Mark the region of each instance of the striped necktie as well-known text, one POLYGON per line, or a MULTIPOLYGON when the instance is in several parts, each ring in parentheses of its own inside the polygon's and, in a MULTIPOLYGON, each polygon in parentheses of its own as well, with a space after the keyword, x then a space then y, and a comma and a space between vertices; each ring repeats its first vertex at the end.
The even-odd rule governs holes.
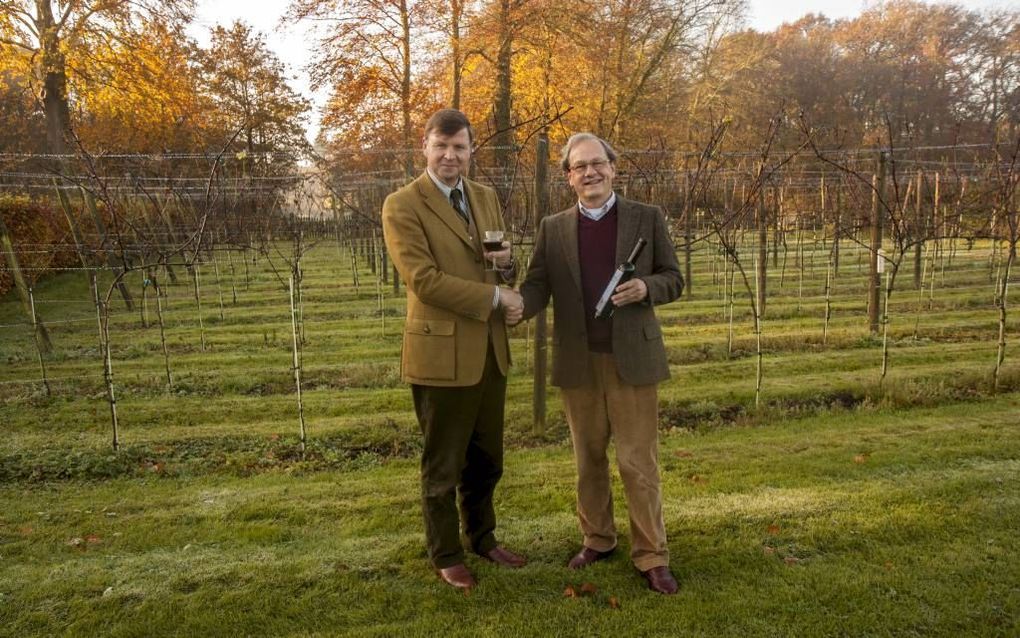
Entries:
POLYGON ((469 224, 468 216, 463 207, 463 193, 458 189, 453 189, 450 194, 450 200, 454 209, 463 220, 465 224, 469 224))

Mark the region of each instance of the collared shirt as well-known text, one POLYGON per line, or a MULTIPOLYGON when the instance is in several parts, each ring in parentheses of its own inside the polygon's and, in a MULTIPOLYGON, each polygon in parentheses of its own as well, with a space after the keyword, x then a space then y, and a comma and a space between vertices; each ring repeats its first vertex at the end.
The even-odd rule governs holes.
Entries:
MULTIPOLYGON (((437 188, 441 191, 448 201, 450 200, 450 194, 454 189, 458 189, 462 195, 462 202, 465 214, 470 218, 471 212, 470 205, 464 187, 463 178, 459 177, 455 186, 451 187, 447 185, 433 174, 430 169, 426 168, 427 173, 437 188)), ((492 307, 495 309, 499 307, 499 285, 495 286, 492 307)), ((506 278, 508 273, 512 272, 512 268, 499 272, 506 278)))
POLYGON ((459 190, 462 195, 462 203, 464 208, 464 212, 470 217, 471 213, 470 209, 470 205, 467 198, 462 177, 458 177, 458 181, 456 185, 452 187, 447 185, 439 179, 426 167, 427 173, 439 190, 440 190, 449 202, 451 193, 455 189, 459 190))
POLYGON ((598 221, 615 205, 617 197, 616 198, 615 190, 601 207, 594 209, 588 209, 578 200, 578 207, 581 214, 594 221, 598 221))

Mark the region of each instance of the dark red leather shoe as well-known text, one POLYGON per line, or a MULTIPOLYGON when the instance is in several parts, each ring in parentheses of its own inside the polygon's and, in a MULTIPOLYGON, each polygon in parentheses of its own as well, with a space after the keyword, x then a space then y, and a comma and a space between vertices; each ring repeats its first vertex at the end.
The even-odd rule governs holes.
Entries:
POLYGON ((567 567, 571 569, 580 569, 588 566, 595 562, 602 560, 609 557, 613 553, 613 549, 603 552, 592 549, 583 545, 581 551, 569 560, 567 567))
POLYGON ((476 586, 476 582, 473 576, 463 563, 439 569, 437 571, 442 580, 452 586, 457 588, 468 589, 476 586))
POLYGON ((641 572, 648 583, 649 588, 658 593, 669 595, 677 593, 679 587, 677 582, 667 566, 660 566, 641 572))
POLYGON ((501 546, 497 546, 484 555, 483 557, 502 566, 512 568, 518 568, 524 566, 527 562, 524 557, 514 553, 501 546))

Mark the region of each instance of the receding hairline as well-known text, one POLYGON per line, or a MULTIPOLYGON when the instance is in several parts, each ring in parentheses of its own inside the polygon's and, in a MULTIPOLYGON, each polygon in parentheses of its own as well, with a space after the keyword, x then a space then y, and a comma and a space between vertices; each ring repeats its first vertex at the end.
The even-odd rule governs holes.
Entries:
POLYGON ((618 155, 611 145, 600 137, 590 132, 579 132, 570 136, 561 150, 561 167, 564 172, 569 171, 569 159, 570 153, 577 144, 586 141, 592 141, 600 144, 610 162, 615 162, 618 157, 618 155))

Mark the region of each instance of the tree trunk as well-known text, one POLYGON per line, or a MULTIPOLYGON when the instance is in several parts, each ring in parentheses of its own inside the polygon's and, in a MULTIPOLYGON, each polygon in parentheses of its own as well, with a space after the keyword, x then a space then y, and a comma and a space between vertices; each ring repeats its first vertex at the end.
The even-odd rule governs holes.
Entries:
POLYGON ((401 0, 400 4, 402 60, 401 96, 403 139, 405 151, 404 164, 405 173, 409 178, 414 175, 414 165, 412 149, 414 145, 411 118, 411 29, 408 5, 406 0, 401 0))
POLYGON ((460 25, 463 8, 463 0, 451 0, 450 5, 451 12, 450 21, 451 33, 450 41, 452 61, 451 78, 451 108, 460 109, 462 71, 463 63, 461 49, 461 42, 460 25))
POLYGON ((42 87, 41 100, 43 104, 47 135, 48 149, 50 153, 60 155, 67 153, 67 138, 70 131, 70 115, 67 94, 66 59, 60 48, 60 39, 54 19, 50 0, 35 0, 36 8, 36 24, 40 38, 40 49, 37 70, 38 78, 42 87))
POLYGON ((496 134, 493 139, 495 144, 494 155, 497 168, 503 176, 508 172, 511 164, 512 146, 514 137, 511 129, 512 97, 512 60, 513 26, 511 18, 512 0, 500 0, 500 23, 499 46, 496 63, 496 80, 493 121, 496 134))

